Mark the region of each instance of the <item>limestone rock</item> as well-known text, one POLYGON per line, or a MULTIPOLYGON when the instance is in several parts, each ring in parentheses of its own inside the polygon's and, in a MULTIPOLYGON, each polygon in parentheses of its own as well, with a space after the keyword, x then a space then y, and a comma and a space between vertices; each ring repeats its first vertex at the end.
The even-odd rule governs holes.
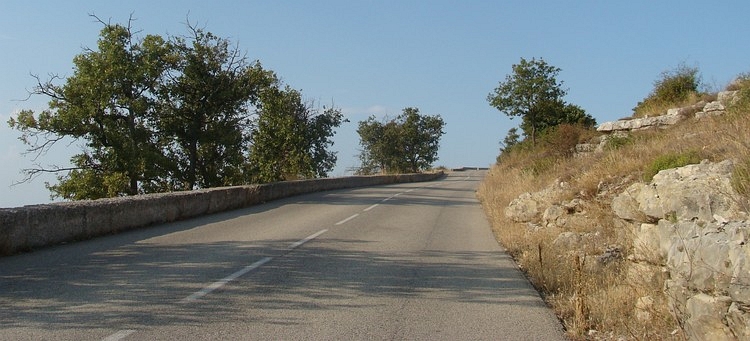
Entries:
POLYGON ((704 113, 705 112, 724 111, 727 108, 719 101, 714 101, 705 105, 703 109, 704 113))
POLYGON ((729 257, 731 246, 729 241, 730 235, 715 225, 703 227, 694 222, 681 222, 674 225, 676 230, 672 238, 672 243, 667 256, 667 266, 673 277, 678 276, 685 280, 689 289, 701 292, 727 292, 736 266, 729 257))
POLYGON ((643 223, 635 232, 633 243, 633 249, 632 260, 637 261, 645 261, 654 264, 663 264, 665 257, 660 251, 658 225, 653 224, 643 223))
POLYGON ((623 193, 622 193, 613 198, 611 205, 613 211, 619 218, 630 221, 643 221, 645 217, 644 214, 639 211, 639 205, 636 199, 644 185, 640 183, 636 183, 628 187, 623 193))
POLYGON ((521 195, 510 203, 508 207, 505 208, 505 215, 513 220, 517 222, 531 222, 536 218, 540 210, 540 203, 532 197, 531 193, 528 192, 521 195))
POLYGON ((578 250, 583 238, 581 234, 574 232, 567 231, 562 233, 558 235, 553 242, 553 247, 554 245, 557 249, 564 250, 578 250))
POLYGON ((597 131, 604 132, 625 131, 641 130, 658 127, 670 126, 682 121, 685 117, 679 114, 679 111, 673 111, 668 114, 657 116, 631 119, 627 119, 603 123, 597 127, 597 131))
POLYGON ((527 192, 522 194, 511 202, 504 210, 505 216, 516 222, 539 222, 540 216, 559 194, 568 187, 568 183, 557 181, 552 185, 540 191, 532 193, 527 192))
POLYGON ((686 315, 689 316, 683 325, 689 340, 714 340, 718 341, 725 340, 735 340, 731 331, 723 322, 726 315, 731 304, 731 299, 725 296, 719 297, 714 297, 700 293, 688 299, 686 306, 686 315))
POLYGON ((714 214, 730 219, 739 218, 741 214, 736 199, 736 193, 730 183, 733 165, 729 159, 720 163, 703 162, 697 165, 689 165, 678 168, 663 170, 654 176, 651 184, 642 187, 636 198, 639 204, 639 210, 646 215, 654 219, 670 218, 680 221, 691 221, 696 220, 706 222, 714 221, 714 214))
MULTIPOLYGON (((629 285, 663 288, 669 307, 684 329, 688 340, 750 340, 750 223, 739 205, 739 197, 731 185, 732 161, 712 163, 705 161, 700 164, 660 171, 649 184, 634 184, 612 199, 612 209, 627 230, 633 232, 633 246, 626 272, 626 280, 629 285)), ((634 316, 642 321, 650 318, 645 307, 648 302, 638 302, 634 316)))
POLYGON ((717 101, 725 106, 727 106, 731 105, 739 98, 738 91, 721 91, 723 92, 719 92, 717 97, 717 101))
POLYGON ((746 306, 744 307, 734 301, 730 306, 726 318, 729 326, 739 340, 750 340, 750 306, 746 306))

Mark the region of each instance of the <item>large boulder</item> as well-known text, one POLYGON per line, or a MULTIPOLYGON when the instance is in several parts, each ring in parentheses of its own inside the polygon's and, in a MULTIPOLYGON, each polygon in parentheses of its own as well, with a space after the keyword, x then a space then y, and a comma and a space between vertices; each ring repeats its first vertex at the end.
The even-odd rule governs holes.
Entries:
POLYGON ((684 323, 684 329, 689 340, 709 340, 720 341, 724 340, 731 341, 736 340, 731 330, 723 322, 725 318, 731 302, 729 298, 724 296, 716 297, 700 293, 687 300, 686 311, 688 317, 684 323))
POLYGON ((746 222, 732 222, 725 224, 701 224, 694 222, 681 222, 672 225, 671 244, 667 254, 667 267, 673 279, 678 278, 683 280, 688 289, 698 292, 727 294, 732 300, 745 304, 750 304, 750 243, 750 228, 746 222))
POLYGON ((522 194, 511 202, 504 210, 505 216, 516 222, 539 222, 545 210, 556 201, 561 194, 568 188, 567 182, 555 181, 553 184, 540 191, 532 193, 527 192, 522 194))
POLYGON ((731 177, 733 166, 732 161, 728 160, 718 163, 712 163, 705 161, 700 164, 665 170, 661 171, 653 177, 651 184, 642 186, 635 199, 639 204, 639 211, 652 219, 662 219, 667 218, 678 221, 692 221, 711 222, 717 219, 739 219, 744 216, 738 204, 737 195, 731 185, 731 177))

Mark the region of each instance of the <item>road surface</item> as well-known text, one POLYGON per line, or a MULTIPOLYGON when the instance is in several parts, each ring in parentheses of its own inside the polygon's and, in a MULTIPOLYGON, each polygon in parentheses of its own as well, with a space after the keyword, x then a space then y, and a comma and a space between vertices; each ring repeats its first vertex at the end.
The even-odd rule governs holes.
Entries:
POLYGON ((484 171, 455 172, 439 181, 322 192, 276 201, 263 205, 120 234, 0 259, 0 340, 444 340, 564 340, 560 324, 495 240, 474 193, 484 171))

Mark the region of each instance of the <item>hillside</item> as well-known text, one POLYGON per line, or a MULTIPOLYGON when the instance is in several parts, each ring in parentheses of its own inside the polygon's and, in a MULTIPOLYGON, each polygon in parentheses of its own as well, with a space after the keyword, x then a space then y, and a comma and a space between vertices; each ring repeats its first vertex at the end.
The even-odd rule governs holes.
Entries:
POLYGON ((750 340, 750 229, 747 216, 750 200, 750 82, 746 76, 741 76, 723 92, 694 96, 670 110, 620 121, 600 124, 598 132, 571 126, 560 126, 548 132, 536 146, 525 145, 503 154, 483 182, 478 193, 498 238, 559 316, 572 339, 599 339, 750 340))

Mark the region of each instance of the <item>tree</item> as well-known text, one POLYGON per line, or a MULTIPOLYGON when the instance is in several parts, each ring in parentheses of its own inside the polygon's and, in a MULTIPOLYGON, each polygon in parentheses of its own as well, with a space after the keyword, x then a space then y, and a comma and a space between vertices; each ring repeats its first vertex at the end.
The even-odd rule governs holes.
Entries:
POLYGON ((161 36, 149 35, 140 40, 135 38, 129 26, 115 25, 102 22, 103 26, 97 44, 98 50, 85 49, 83 53, 74 58, 75 72, 61 87, 52 83, 60 77, 54 76, 49 81, 43 82, 37 77, 38 84, 31 93, 50 97, 49 108, 36 115, 31 111, 22 111, 17 118, 9 121, 10 126, 22 132, 21 140, 29 146, 29 151, 41 155, 57 142, 67 137, 84 141, 85 147, 81 154, 73 156, 71 160, 73 167, 67 168, 56 167, 26 170, 28 179, 42 172, 57 172, 68 171, 67 175, 58 177, 59 185, 47 185, 54 195, 69 199, 92 199, 107 196, 141 194, 144 184, 152 181, 158 177, 158 169, 165 161, 153 130, 154 94, 166 71, 174 61, 169 44, 161 36))
POLYGON ((508 131, 506 136, 500 144, 501 146, 500 150, 501 154, 509 151, 513 146, 517 145, 520 141, 520 137, 518 134, 518 130, 515 126, 508 131))
POLYGON ((557 82, 557 76, 561 69, 548 64, 542 59, 532 59, 530 62, 522 57, 520 63, 512 66, 513 73, 507 76, 487 98, 489 104, 512 118, 518 116, 522 117, 521 127, 525 135, 531 137, 532 145, 536 145, 536 138, 539 132, 547 128, 563 123, 580 123, 593 126, 595 123, 594 119, 587 115, 580 107, 567 104, 562 99, 568 92, 562 88, 562 82, 557 82))
POLYGON ((256 127, 252 132, 249 156, 252 180, 260 183, 320 177, 325 177, 333 168, 337 158, 336 153, 328 149, 332 144, 333 128, 338 127, 344 120, 340 110, 334 108, 324 109, 322 113, 312 108, 312 104, 303 102, 300 92, 288 87, 284 88, 271 87, 261 92, 259 114, 256 127))
POLYGON ((366 120, 359 122, 359 127, 357 131, 360 136, 360 143, 363 148, 360 154, 361 166, 357 172, 361 174, 370 174, 378 172, 393 173, 416 172, 428 169, 437 158, 440 137, 444 134, 443 130, 444 122, 440 116, 433 116, 421 115, 418 108, 405 108, 402 114, 395 119, 384 122, 377 121, 373 115, 366 120))
POLYGON ((197 187, 202 188, 235 185, 243 182, 243 171, 248 143, 250 106, 257 104, 260 92, 277 81, 273 73, 262 68, 259 62, 249 63, 236 48, 230 48, 230 42, 187 24, 191 35, 187 38, 177 37, 173 39, 173 46, 181 59, 160 92, 160 111, 157 120, 159 124, 160 136, 164 139, 170 161, 171 180, 178 189, 190 190, 197 187))
POLYGON ((548 102, 546 107, 544 105, 543 115, 539 115, 537 122, 536 128, 532 128, 530 120, 524 119, 521 124, 522 129, 526 132, 536 129, 536 135, 538 136, 550 128, 563 124, 577 125, 588 128, 593 128, 596 124, 596 120, 585 112, 580 106, 566 103, 562 101, 548 102))
POLYGON ((9 125, 22 133, 20 139, 28 145, 28 151, 39 157, 60 140, 71 138, 83 142, 83 151, 71 158, 72 167, 40 167, 26 171, 28 180, 43 172, 62 174, 55 185, 46 184, 53 195, 73 200, 243 184, 252 181, 268 181, 325 176, 335 166, 336 154, 328 150, 332 143, 333 129, 341 124, 343 117, 339 109, 326 109, 321 113, 302 101, 300 93, 287 87, 283 90, 274 73, 263 69, 258 61, 250 62, 227 40, 188 24, 189 36, 166 39, 156 35, 135 36, 130 28, 131 19, 126 26, 103 23, 96 49, 86 49, 74 59, 74 74, 61 85, 53 84, 59 77, 43 82, 37 77, 38 86, 31 93, 50 97, 49 108, 37 114, 27 109, 8 121, 9 125))

